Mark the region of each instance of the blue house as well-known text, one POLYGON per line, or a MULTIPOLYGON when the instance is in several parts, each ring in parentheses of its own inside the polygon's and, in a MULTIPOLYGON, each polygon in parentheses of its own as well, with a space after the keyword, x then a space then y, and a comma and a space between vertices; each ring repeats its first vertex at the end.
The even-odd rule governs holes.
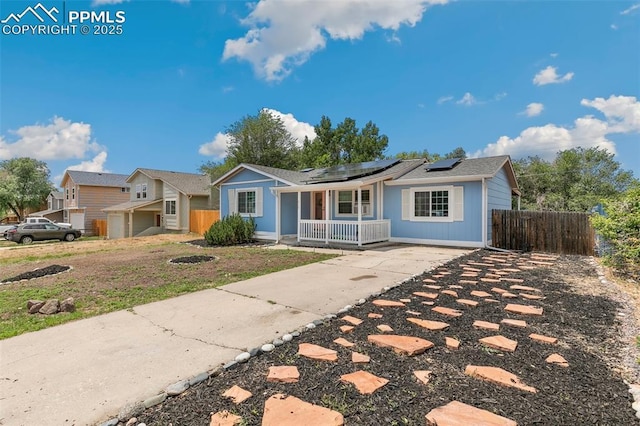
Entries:
POLYGON ((385 241, 463 247, 483 247, 491 244, 491 209, 511 209, 513 195, 520 195, 513 167, 509 155, 471 159, 453 159, 427 163, 424 159, 410 160, 387 160, 338 166, 323 169, 287 170, 252 164, 240 164, 211 184, 220 189, 220 216, 237 213, 244 217, 253 217, 256 223, 256 238, 278 241, 295 238, 298 242, 337 243, 358 245, 385 241))

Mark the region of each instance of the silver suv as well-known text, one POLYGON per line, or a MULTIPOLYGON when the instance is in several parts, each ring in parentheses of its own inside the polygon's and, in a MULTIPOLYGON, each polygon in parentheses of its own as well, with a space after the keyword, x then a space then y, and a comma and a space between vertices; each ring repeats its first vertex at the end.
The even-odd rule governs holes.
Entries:
POLYGON ((35 241, 40 241, 57 239, 61 241, 73 241, 81 236, 81 231, 74 229, 63 227, 53 224, 23 224, 12 230, 8 230, 5 235, 7 240, 13 241, 18 243, 29 244, 35 241))

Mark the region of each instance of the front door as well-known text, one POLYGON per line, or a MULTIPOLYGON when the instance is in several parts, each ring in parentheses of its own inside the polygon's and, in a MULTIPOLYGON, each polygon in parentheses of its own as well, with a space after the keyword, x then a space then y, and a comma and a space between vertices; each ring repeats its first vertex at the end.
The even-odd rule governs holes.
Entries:
POLYGON ((325 198, 325 192, 313 192, 313 199, 314 213, 313 218, 316 220, 325 220, 325 210, 324 206, 325 198))

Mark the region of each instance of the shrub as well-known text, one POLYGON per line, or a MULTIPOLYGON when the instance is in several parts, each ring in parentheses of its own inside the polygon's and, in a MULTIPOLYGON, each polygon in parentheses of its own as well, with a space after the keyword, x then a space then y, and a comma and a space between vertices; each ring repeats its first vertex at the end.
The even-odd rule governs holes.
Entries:
POLYGON ((204 236, 209 245, 232 245, 252 242, 256 226, 255 221, 252 216, 248 220, 244 220, 239 214, 234 214, 225 217, 219 221, 214 223, 205 233, 204 236))

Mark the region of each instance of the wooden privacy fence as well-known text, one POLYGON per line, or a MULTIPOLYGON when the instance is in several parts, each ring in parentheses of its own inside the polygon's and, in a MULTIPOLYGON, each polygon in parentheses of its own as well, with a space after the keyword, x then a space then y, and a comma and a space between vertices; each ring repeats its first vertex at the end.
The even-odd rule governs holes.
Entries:
POLYGON ((191 210, 190 213, 190 231, 202 235, 210 228, 212 224, 220 219, 220 210, 191 210))
POLYGON ((595 233, 589 221, 589 214, 573 212, 547 212, 504 210, 492 210, 492 246, 505 249, 530 251, 531 250, 565 254, 594 255, 595 249, 595 233))
POLYGON ((95 236, 107 236, 107 220, 104 220, 96 219, 94 220, 93 221, 93 231, 95 236))

